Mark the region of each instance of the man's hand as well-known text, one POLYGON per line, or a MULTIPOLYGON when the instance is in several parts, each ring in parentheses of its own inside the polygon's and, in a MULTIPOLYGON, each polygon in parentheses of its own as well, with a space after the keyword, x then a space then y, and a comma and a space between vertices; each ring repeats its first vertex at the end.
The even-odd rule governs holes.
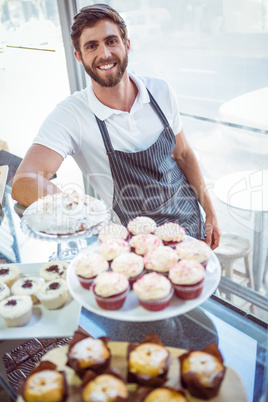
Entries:
POLYGON ((203 239, 211 248, 213 250, 219 246, 220 239, 221 235, 221 232, 218 226, 218 224, 217 219, 215 214, 211 214, 206 216, 205 228, 206 234, 205 238, 203 239))

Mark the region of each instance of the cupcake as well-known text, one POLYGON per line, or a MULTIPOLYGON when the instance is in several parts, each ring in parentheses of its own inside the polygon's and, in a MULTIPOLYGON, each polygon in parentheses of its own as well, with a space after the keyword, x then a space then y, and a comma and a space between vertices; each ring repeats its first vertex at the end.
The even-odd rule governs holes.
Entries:
POLYGON ((175 389, 168 387, 159 387, 155 389, 151 388, 145 388, 143 387, 139 390, 136 402, 166 402, 170 401, 175 402, 187 402, 187 400, 183 391, 175 389))
POLYGON ((132 237, 130 241, 130 245, 133 250, 136 254, 143 255, 144 255, 150 251, 155 249, 158 247, 163 245, 162 240, 157 237, 157 236, 150 234, 139 234, 141 235, 136 235, 132 237))
POLYGON ((173 285, 174 289, 175 295, 179 298, 186 300, 194 299, 200 296, 204 286, 205 270, 203 266, 197 262, 193 260, 181 260, 170 268, 169 274, 169 278, 173 285))
POLYGON ((176 223, 170 222, 162 225, 156 228, 155 233, 155 235, 159 237, 163 242, 164 245, 172 247, 175 247, 176 244, 184 240, 185 238, 185 229, 178 224, 176 223))
POLYGON ((191 395, 199 398, 207 400, 215 397, 218 393, 225 374, 225 367, 223 363, 223 359, 216 343, 210 345, 201 351, 196 351, 192 350, 180 356, 179 359, 181 367, 181 382, 184 388, 187 388, 191 395))
POLYGON ((65 375, 63 372, 56 370, 56 365, 51 362, 47 361, 42 361, 31 373, 24 383, 22 390, 22 395, 25 402, 37 402, 41 401, 52 402, 63 402, 65 398, 67 388, 66 385, 65 375))
POLYGON ((41 303, 46 309, 51 310, 57 309, 63 306, 67 300, 68 292, 66 281, 62 279, 56 279, 56 280, 48 282, 47 282, 36 292, 36 296, 41 303))
POLYGON ((10 289, 7 285, 7 284, 3 282, 1 283, 0 284, 0 301, 4 300, 5 299, 10 296, 10 289))
POLYGON ((47 263, 40 269, 40 275, 44 280, 48 282, 57 279, 66 279, 66 272, 69 264, 63 261, 52 261, 47 263))
POLYGON ((127 356, 128 360, 128 382, 133 382, 147 386, 154 386, 154 387, 163 385, 167 378, 168 369, 171 361, 170 358, 170 354, 168 350, 164 345, 159 337, 155 334, 149 334, 139 345, 131 343, 128 346, 127 356))
POLYGON ((107 310, 117 310, 121 308, 124 303, 130 288, 128 279, 122 273, 112 272, 104 272, 98 275, 95 279, 93 283, 93 290, 95 297, 97 303, 100 308, 107 310))
POLYGON ((31 296, 33 303, 33 304, 38 303, 38 300, 36 296, 36 292, 42 287, 43 283, 44 283, 42 279, 37 277, 31 276, 26 276, 17 280, 12 286, 11 290, 12 294, 17 295, 27 295, 31 296))
POLYGON ((111 265, 111 267, 112 271, 123 274, 128 278, 131 288, 136 280, 142 276, 144 272, 144 266, 143 257, 131 252, 132 253, 128 253, 122 254, 114 259, 111 265))
POLYGON ((153 234, 157 226, 155 221, 152 219, 148 217, 139 216, 131 220, 128 224, 127 228, 129 232, 131 235, 148 234, 153 234))
POLYGON ((86 252, 79 255, 73 260, 73 266, 76 274, 82 287, 86 289, 89 289, 95 277, 100 273, 109 270, 109 265, 106 259, 102 255, 95 253, 86 252))
POLYGON ((146 309, 152 311, 159 311, 165 309, 170 303, 173 293, 173 288, 170 281, 164 276, 158 273, 152 272, 144 275, 133 284, 133 289, 139 300, 140 305, 146 309))
POLYGON ((97 375, 93 372, 88 372, 83 379, 82 386, 82 401, 85 402, 95 401, 112 402, 123 402, 128 400, 128 392, 127 387, 125 383, 119 374, 113 370, 109 370, 103 374, 97 375))
POLYGON ((14 295, 7 298, 0 302, 0 312, 5 322, 8 327, 13 327, 22 326, 28 323, 31 317, 32 313, 32 307, 33 303, 31 297, 27 295, 20 295, 16 296, 14 295))
POLYGON ((16 265, 8 264, 1 264, 0 267, 0 282, 2 282, 6 283, 9 288, 13 285, 13 283, 17 281, 19 276, 19 269, 16 265))
POLYGON ((103 256, 108 262, 110 262, 115 258, 121 254, 130 252, 130 248, 129 244, 125 240, 117 239, 113 239, 111 240, 107 240, 107 241, 100 244, 99 249, 99 254, 103 256))
POLYGON ((108 240, 115 239, 127 240, 128 236, 128 231, 124 226, 120 224, 116 224, 112 222, 111 222, 103 228, 99 233, 98 237, 101 242, 104 242, 108 240))
POLYGON ((93 338, 93 337, 78 330, 75 333, 72 340, 70 341, 67 356, 67 365, 74 369, 78 376, 82 378, 88 370, 92 370, 95 372, 100 373, 109 367, 111 356, 110 350, 107 345, 109 338, 105 337, 101 337, 97 339, 93 338))
POLYGON ((178 256, 175 250, 174 251, 171 247, 165 246, 161 246, 153 250, 148 252, 143 258, 144 260, 144 264, 145 268, 149 271, 155 271, 162 274, 168 275, 169 270, 178 260, 178 256))
POLYGON ((176 251, 180 259, 194 260, 200 263, 206 268, 207 262, 212 254, 212 250, 211 249, 204 241, 193 239, 194 240, 185 241, 178 243, 176 247, 176 251))

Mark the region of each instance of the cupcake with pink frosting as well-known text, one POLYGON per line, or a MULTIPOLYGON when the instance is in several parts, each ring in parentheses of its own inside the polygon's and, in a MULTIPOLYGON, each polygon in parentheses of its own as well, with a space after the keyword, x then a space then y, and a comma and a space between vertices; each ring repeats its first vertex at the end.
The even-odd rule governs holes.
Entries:
POLYGON ((154 250, 160 246, 163 246, 162 240, 157 237, 157 236, 150 234, 142 234, 140 235, 136 235, 132 237, 130 241, 130 245, 133 250, 136 254, 143 255, 144 255, 150 251, 154 250))
POLYGON ((184 240, 185 238, 185 229, 178 224, 176 223, 170 222, 162 225, 156 228, 155 233, 155 235, 159 237, 163 242, 164 245, 169 246, 175 248, 176 244, 184 240))
POLYGON ((155 221, 152 219, 148 217, 139 216, 131 220, 128 224, 127 228, 130 234, 134 236, 134 235, 145 234, 153 234, 157 226, 155 221))
POLYGON ((140 305, 146 309, 150 311, 159 311, 167 308, 170 303, 174 291, 171 283, 169 279, 162 275, 155 272, 153 272, 144 275, 133 284, 133 289, 139 300, 140 305))
POLYGON ((117 310, 121 308, 124 303, 130 288, 128 279, 124 274, 111 271, 107 272, 104 272, 98 275, 95 279, 93 285, 93 290, 95 297, 97 303, 100 308, 107 310, 117 310))
POLYGON ((89 289, 93 281, 97 275, 108 270, 109 268, 109 264, 103 256, 97 253, 86 252, 77 256, 73 261, 73 266, 78 279, 82 287, 86 289, 89 289))
POLYGON ((166 246, 161 246, 153 250, 149 251, 143 258, 144 260, 144 264, 145 268, 149 271, 153 271, 166 275, 168 275, 169 270, 178 260, 178 256, 175 250, 170 247, 166 246))
POLYGON ((177 255, 178 253, 179 260, 185 259, 189 260, 193 260, 201 264, 206 268, 207 263, 212 254, 212 250, 211 249, 205 242, 201 240, 193 239, 194 240, 184 241, 182 242, 177 244, 176 249, 177 255))
POLYGON ((110 239, 100 244, 99 249, 99 254, 103 256, 107 261, 111 263, 113 259, 120 255, 124 253, 129 253, 130 251, 130 247, 127 241, 119 239, 110 239))
POLYGON ((112 263, 111 266, 112 271, 124 274, 128 279, 130 284, 131 289, 134 283, 134 282, 144 274, 144 266, 143 257, 131 252, 130 253, 122 254, 115 258, 112 263))
POLYGON ((178 298, 186 300, 194 299, 200 296, 204 287, 205 271, 204 267, 199 263, 193 260, 182 260, 172 266, 169 272, 169 278, 172 283, 174 287, 175 294, 178 298))

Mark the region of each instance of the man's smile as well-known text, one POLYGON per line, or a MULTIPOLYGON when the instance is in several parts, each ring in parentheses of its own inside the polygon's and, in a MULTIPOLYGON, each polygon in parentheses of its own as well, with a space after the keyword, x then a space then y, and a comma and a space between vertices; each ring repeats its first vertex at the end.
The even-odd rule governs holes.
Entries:
POLYGON ((98 69, 103 70, 109 70, 113 68, 114 66, 115 68, 116 63, 113 63, 109 64, 102 64, 97 67, 98 69))

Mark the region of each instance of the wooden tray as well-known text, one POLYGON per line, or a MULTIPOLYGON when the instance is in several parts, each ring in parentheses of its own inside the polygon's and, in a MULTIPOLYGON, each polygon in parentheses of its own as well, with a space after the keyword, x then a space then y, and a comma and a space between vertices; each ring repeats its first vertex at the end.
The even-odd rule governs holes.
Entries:
MULTIPOLYGON (((67 402, 81 402, 79 394, 79 386, 81 381, 75 373, 70 367, 65 366, 67 359, 66 353, 67 353, 68 346, 54 349, 42 357, 42 360, 48 360, 56 364, 59 370, 64 370, 66 373, 67 381, 69 388, 69 397, 67 398, 67 402)), ((237 373, 229 367, 227 367, 225 377, 219 393, 217 397, 210 399, 210 402, 228 402, 232 401, 239 402, 245 402, 247 401, 245 389, 241 379, 237 373)), ((109 342, 108 345, 112 353, 111 366, 118 369, 123 377, 126 378, 127 366, 126 354, 128 343, 126 342, 109 342)), ((169 384, 174 385, 178 382, 179 370, 178 356, 185 352, 186 350, 168 347, 171 354, 172 362, 169 371, 169 384)), ((136 394, 136 386, 135 384, 128 385, 129 395, 129 401, 134 402, 136 394)), ((187 393, 188 402, 198 402, 202 400, 192 397, 187 393)), ((23 402, 23 398, 19 397, 16 402, 23 402)))

